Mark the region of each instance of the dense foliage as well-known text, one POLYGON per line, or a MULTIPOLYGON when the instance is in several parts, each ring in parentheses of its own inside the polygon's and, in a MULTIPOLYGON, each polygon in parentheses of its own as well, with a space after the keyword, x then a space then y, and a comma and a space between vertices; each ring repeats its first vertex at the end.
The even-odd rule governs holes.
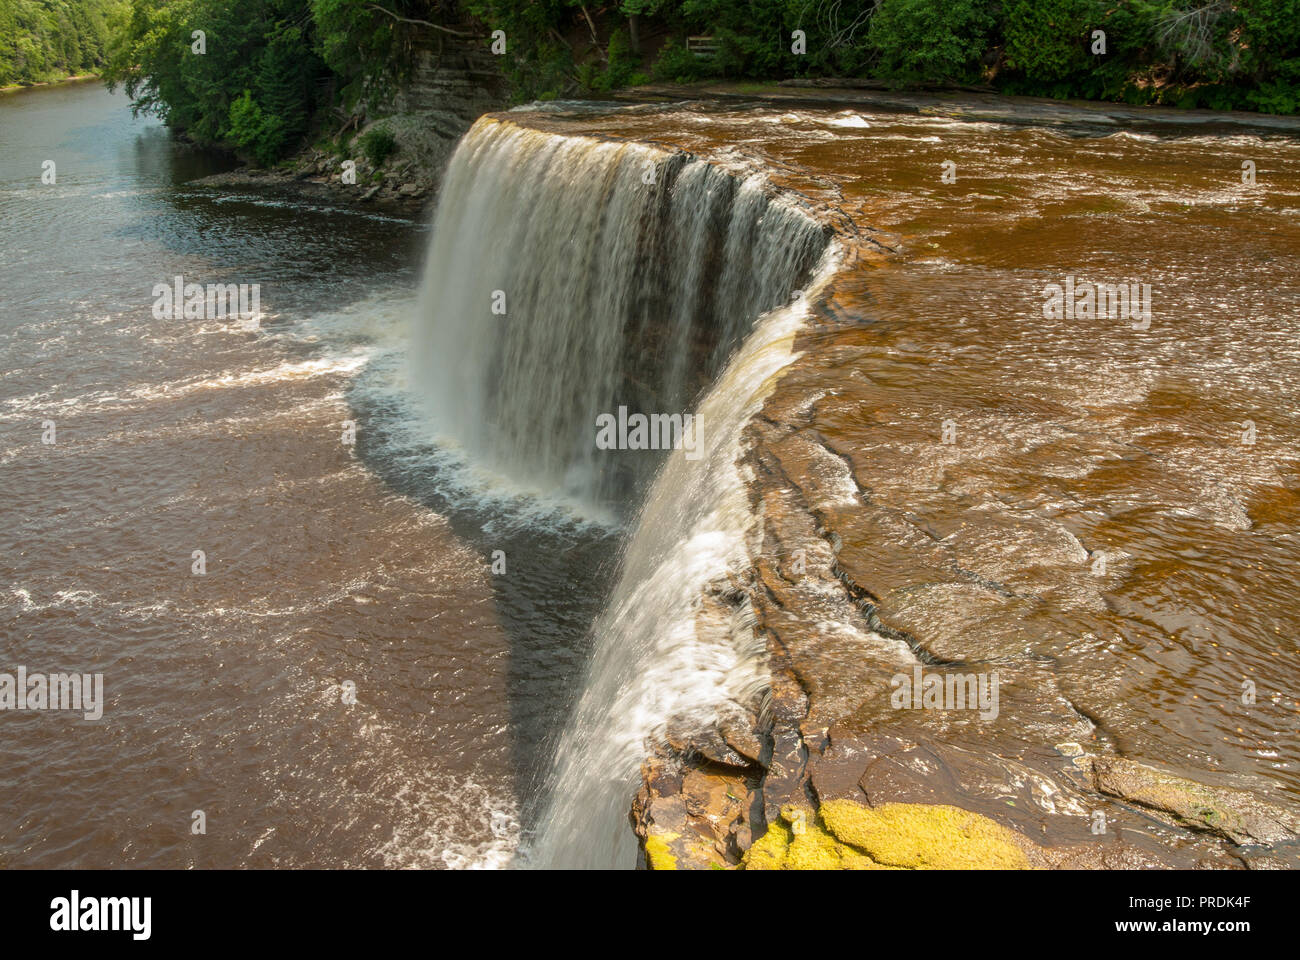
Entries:
MULTIPOLYGON (((137 109, 154 112, 200 141, 230 145, 266 164, 272 162, 318 131, 335 132, 356 112, 381 113, 420 49, 469 48, 494 52, 518 99, 590 94, 648 81, 769 80, 798 77, 853 77, 899 86, 914 84, 974 85, 1003 92, 1290 113, 1300 109, 1300 0, 622 0, 600 4, 586 0, 80 0, 0 0, 0 71, 16 60, 80 69, 102 55, 108 11, 116 1, 128 5, 115 36, 105 77, 126 87, 137 109), (207 49, 195 53, 195 30, 203 31, 207 49)), ((383 156, 389 147, 375 141, 370 152, 383 156)))
POLYGON ((47 81, 96 72, 105 63, 110 35, 126 9, 126 0, 0 0, 0 86, 47 81))
POLYGON ((598 8, 606 16, 608 47, 596 61, 563 41, 580 15, 596 8, 575 0, 470 0, 463 4, 485 24, 504 27, 513 40, 507 67, 521 96, 556 96, 578 87, 596 91, 641 79, 648 70, 656 79, 680 82, 718 78, 765 80, 804 76, 867 77, 899 86, 918 83, 973 84, 1014 93, 1290 113, 1300 107, 1300 0, 626 0, 598 8), (643 63, 619 61, 615 54, 627 34, 612 26, 623 19, 639 21, 642 34, 657 28, 668 37, 643 63), (708 36, 717 51, 701 57, 687 47, 689 36, 708 36), (803 31, 804 50, 796 53, 797 31, 803 31))
POLYGON ((131 11, 113 49, 105 76, 111 85, 123 85, 137 111, 153 113, 199 142, 233 146, 265 165, 286 154, 335 107, 344 115, 363 97, 374 107, 385 102, 412 62, 417 41, 431 28, 414 21, 441 14, 442 3, 388 0, 382 5, 364 0, 131 0, 131 11))

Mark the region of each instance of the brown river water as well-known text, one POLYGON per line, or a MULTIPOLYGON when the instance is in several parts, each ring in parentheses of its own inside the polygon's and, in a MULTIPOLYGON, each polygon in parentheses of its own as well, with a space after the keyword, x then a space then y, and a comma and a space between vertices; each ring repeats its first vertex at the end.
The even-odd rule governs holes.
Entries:
MULTIPOLYGON (((575 697, 626 530, 531 488, 476 475, 424 433, 404 362, 429 228, 404 220, 186 186, 216 168, 94 85, 0 97, 0 670, 103 672, 104 719, 50 712, 0 714, 0 866, 505 866, 535 823, 552 751, 575 697), (202 282, 260 282, 263 315, 256 331, 221 321, 155 320, 150 289, 180 273, 202 282), (57 161, 57 185, 41 184, 42 160, 57 161), (509 558, 504 578, 490 570, 494 549, 509 558), (355 446, 341 442, 344 420, 358 423, 355 446), (205 551, 206 574, 194 575, 192 551, 205 551), (190 832, 199 809, 208 832, 190 832)), ((806 402, 816 434, 852 471, 827 519, 844 540, 840 562, 879 597, 883 617, 957 659, 1038 661, 1111 747, 1130 757, 1242 782, 1283 803, 1300 804, 1296 573, 1300 559, 1300 144, 1239 133, 1070 131, 840 110, 690 106, 611 111, 552 121, 576 131, 652 140, 769 175, 860 235, 864 247, 838 272, 828 308, 801 336, 774 403, 806 402), (1043 317, 1044 287, 1068 280, 1150 285, 1151 321, 1043 317), (1242 160, 1257 164, 1257 184, 1242 184, 1242 160)), ((1024 711, 980 732, 993 752, 1024 735, 1024 711)))
POLYGON ((218 168, 174 143, 158 123, 131 119, 127 101, 91 84, 0 97, 0 272, 4 355, 0 368, 0 629, 7 671, 103 673, 106 705, 98 722, 74 713, 4 712, 0 865, 49 867, 488 866, 508 862, 518 840, 526 784, 536 777, 544 737, 563 717, 612 542, 611 532, 510 493, 467 499, 420 438, 410 436, 401 363, 428 235, 427 225, 257 197, 188 189, 183 184, 218 168), (154 320, 152 287, 179 274, 199 282, 260 282, 262 319, 256 332, 237 321, 154 320), (493 589, 491 550, 507 554, 510 590, 493 589), (42 161, 56 160, 56 184, 41 184, 42 161), (205 551, 206 575, 193 575, 193 550, 205 551), (347 420, 358 423, 355 447, 341 442, 347 420), (41 444, 44 422, 55 423, 55 444, 41 444), (206 816, 206 834, 190 832, 198 809, 206 816), (355 684, 355 705, 342 700, 348 682, 355 684))

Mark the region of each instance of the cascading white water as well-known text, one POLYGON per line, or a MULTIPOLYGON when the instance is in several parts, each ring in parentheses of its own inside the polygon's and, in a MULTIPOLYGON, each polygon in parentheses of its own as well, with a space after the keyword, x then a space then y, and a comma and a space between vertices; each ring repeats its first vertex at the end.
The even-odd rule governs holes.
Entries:
POLYGON ((626 515, 659 459, 649 455, 596 449, 595 418, 625 405, 631 412, 681 414, 698 398, 758 315, 788 300, 827 243, 825 231, 789 205, 772 203, 758 178, 740 181, 712 165, 645 145, 552 134, 501 119, 484 118, 466 135, 451 162, 434 226, 421 296, 421 323, 414 346, 415 378, 428 393, 436 428, 463 446, 475 463, 547 494, 561 493, 594 509, 626 515))
POLYGON ((829 275, 835 255, 827 230, 791 203, 771 195, 758 177, 739 179, 708 163, 648 146, 551 133, 487 117, 466 134, 445 180, 421 296, 423 324, 414 355, 414 376, 429 392, 432 414, 443 432, 457 439, 476 461, 547 492, 561 491, 598 507, 650 485, 624 552, 618 585, 594 632, 594 652, 574 715, 564 730, 536 840, 524 854, 530 866, 633 866, 636 843, 626 820, 647 739, 662 734, 670 719, 705 722, 727 700, 744 701, 767 680, 760 648, 741 615, 728 631, 696 631, 707 590, 748 565, 746 534, 754 526, 740 466, 742 431, 790 358, 807 300, 791 300, 799 286, 810 292, 829 275), (597 449, 596 417, 624 406, 640 412, 682 413, 703 393, 697 408, 699 455, 597 449), (504 294, 505 315, 491 311, 504 294))
MULTIPOLYGON (((802 303, 768 313, 741 346, 698 408, 705 454, 694 462, 675 449, 656 477, 629 542, 611 603, 595 627, 595 652, 575 715, 564 731, 537 840, 527 854, 531 866, 571 868, 632 867, 637 844, 627 819, 648 740, 663 734, 669 721, 706 724, 726 702, 747 704, 768 679, 762 642, 755 638, 743 614, 732 619, 731 630, 700 632, 696 624, 710 585, 726 586, 732 575, 742 578, 750 561, 746 537, 755 523, 738 460, 742 453, 742 431, 772 387, 777 374, 794 356, 792 342, 805 317, 802 303)), ((810 286, 816 288, 833 269, 833 247, 810 286)))

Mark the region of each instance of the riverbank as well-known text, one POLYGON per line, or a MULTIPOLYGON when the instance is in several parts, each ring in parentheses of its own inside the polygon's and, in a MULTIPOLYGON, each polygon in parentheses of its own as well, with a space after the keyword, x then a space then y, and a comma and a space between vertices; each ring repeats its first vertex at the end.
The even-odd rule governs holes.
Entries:
POLYGON ((0 94, 21 92, 25 90, 45 88, 56 86, 87 82, 101 79, 97 74, 83 74, 70 76, 60 79, 45 81, 36 81, 24 83, 18 83, 0 86, 0 94))
POLYGON ((287 165, 273 169, 261 169, 250 166, 212 175, 193 182, 193 186, 222 191, 254 191, 268 196, 322 203, 343 208, 367 208, 415 220, 422 217, 435 198, 439 175, 436 170, 403 168, 399 170, 376 171, 357 162, 356 183, 345 182, 341 160, 317 150, 311 150, 297 156, 287 165))
POLYGON ((374 209, 414 219, 426 218, 435 200, 449 159, 461 137, 482 114, 504 108, 507 102, 504 82, 494 66, 482 52, 459 50, 454 54, 421 53, 410 77, 387 114, 371 117, 356 115, 347 133, 324 137, 270 169, 250 165, 193 182, 195 186, 225 190, 254 190, 275 196, 292 197, 349 208, 374 209), (383 151, 366 150, 367 138, 381 138, 388 146, 383 151))
MULTIPOLYGON (((817 80, 793 80, 769 84, 743 83, 653 84, 613 92, 604 100, 566 101, 598 108, 601 104, 655 104, 692 103, 792 109, 851 109, 875 113, 938 117, 964 121, 1061 130, 1077 136, 1099 135, 1120 129, 1170 135, 1224 132, 1300 138, 1300 118, 1235 111, 1186 110, 1149 106, 1130 106, 1102 101, 1063 101, 960 90, 937 92, 896 92, 870 84, 817 80)), ((480 114, 503 107, 504 99, 499 89, 488 94, 479 83, 453 92, 436 114, 428 109, 430 78, 426 69, 424 106, 377 119, 359 133, 375 129, 394 132, 397 149, 391 158, 376 166, 357 150, 345 158, 338 149, 307 148, 272 169, 249 165, 197 181, 196 185, 225 189, 250 189, 348 207, 370 207, 413 218, 426 215, 436 198, 442 174, 458 140, 480 114), (353 183, 344 180, 344 159, 355 162, 353 183)))
POLYGON ((379 130, 392 136, 393 151, 377 165, 358 149, 309 147, 272 168, 261 168, 250 164, 194 181, 194 186, 224 191, 250 190, 276 197, 297 199, 345 208, 371 209, 412 219, 426 218, 436 196, 448 159, 472 121, 458 113, 410 112, 390 115, 365 126, 359 136, 379 130))

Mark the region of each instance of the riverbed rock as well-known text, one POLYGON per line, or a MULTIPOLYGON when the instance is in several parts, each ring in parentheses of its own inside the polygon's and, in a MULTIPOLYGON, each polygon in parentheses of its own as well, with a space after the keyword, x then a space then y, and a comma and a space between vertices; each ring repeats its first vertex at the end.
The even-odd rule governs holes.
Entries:
POLYGON ((1163 815, 1179 825, 1217 835, 1238 844, 1270 844, 1297 839, 1300 834, 1300 818, 1286 809, 1263 800, 1253 793, 1242 789, 1211 786, 1121 757, 1093 757, 1091 763, 1093 781, 1098 791, 1163 815))
POLYGON ((669 729, 665 736, 666 744, 677 754, 684 757, 699 756, 704 760, 723 766, 746 770, 753 761, 732 748, 723 735, 716 727, 698 729, 670 724, 669 729))
POLYGON ((632 820, 650 869, 730 869, 736 866, 752 841, 752 829, 749 815, 753 778, 727 768, 680 767, 672 757, 656 757, 647 761, 642 770, 642 787, 633 803, 632 820))

